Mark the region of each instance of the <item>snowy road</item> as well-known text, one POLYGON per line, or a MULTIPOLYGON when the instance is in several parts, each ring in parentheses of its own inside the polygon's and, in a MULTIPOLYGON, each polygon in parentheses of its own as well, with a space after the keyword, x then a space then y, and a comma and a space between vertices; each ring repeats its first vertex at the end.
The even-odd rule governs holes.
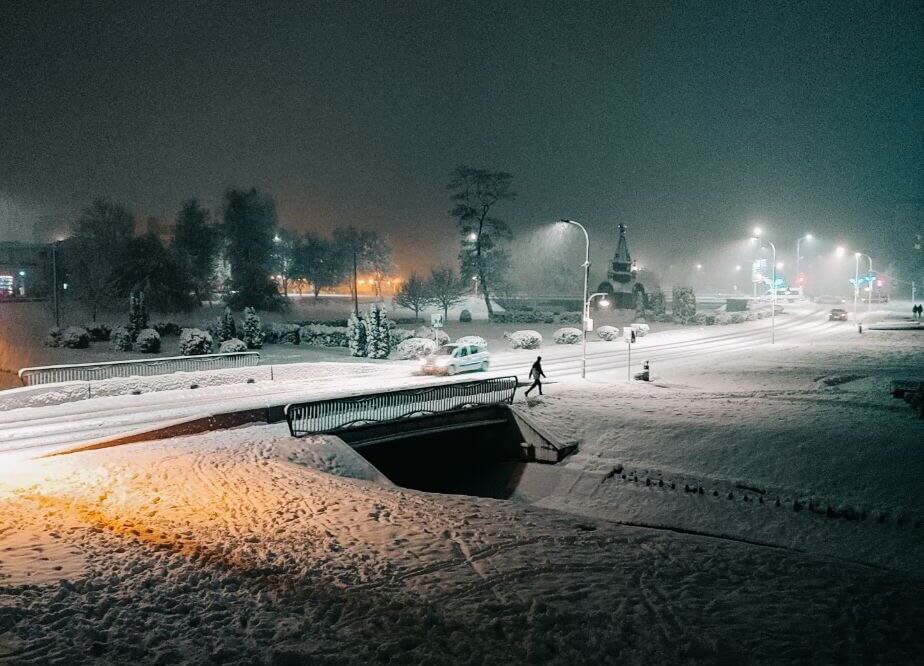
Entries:
MULTIPOLYGON (((286 382, 266 382, 101 398, 38 408, 27 408, 0 413, 0 452, 34 453, 161 425, 172 421, 231 411, 252 409, 367 390, 373 385, 379 389, 417 386, 440 382, 446 379, 415 375, 416 362, 394 362, 382 364, 380 373, 358 376, 335 374, 308 381, 286 382)), ((769 347, 770 320, 763 320, 744 324, 669 331, 640 338, 632 350, 632 369, 636 371, 644 360, 649 360, 656 371, 676 365, 769 347)), ((824 310, 803 309, 777 317, 776 340, 781 349, 788 344, 803 344, 835 335, 856 335, 853 327, 842 322, 829 322, 824 310)), ((626 367, 626 344, 620 341, 611 343, 595 341, 587 347, 587 373, 621 380, 626 367)), ((550 381, 579 377, 581 369, 580 346, 554 346, 539 350, 550 381)), ((490 375, 519 375, 523 379, 536 351, 495 352, 490 375)))

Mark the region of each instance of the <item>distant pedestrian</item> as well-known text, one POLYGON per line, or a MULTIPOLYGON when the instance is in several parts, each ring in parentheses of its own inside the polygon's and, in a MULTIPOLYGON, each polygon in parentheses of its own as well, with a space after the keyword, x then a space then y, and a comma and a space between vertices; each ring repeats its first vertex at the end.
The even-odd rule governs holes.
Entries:
POLYGON ((532 366, 528 377, 533 380, 533 383, 525 393, 526 397, 534 388, 538 388, 539 394, 543 396, 541 378, 545 378, 546 376, 543 371, 541 365, 541 356, 539 356, 532 366))
POLYGON ((924 311, 924 305, 919 304, 914 306, 913 307, 913 319, 920 320, 924 311))

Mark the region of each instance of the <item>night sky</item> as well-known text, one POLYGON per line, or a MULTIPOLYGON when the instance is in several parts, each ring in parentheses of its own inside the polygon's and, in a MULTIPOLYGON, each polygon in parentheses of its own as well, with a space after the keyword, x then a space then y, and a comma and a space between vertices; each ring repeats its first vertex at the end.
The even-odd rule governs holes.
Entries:
POLYGON ((1 1, 0 10, 0 236, 25 237, 38 215, 69 218, 96 196, 109 196, 139 214, 173 216, 182 199, 195 196, 216 207, 227 185, 260 186, 275 196, 283 226, 324 230, 351 223, 388 232, 405 273, 418 255, 427 263, 455 258, 457 244, 445 189, 448 170, 460 163, 512 171, 520 198, 499 210, 522 235, 564 215, 586 222, 601 256, 612 254, 616 223, 628 223, 633 251, 649 261, 691 255, 745 233, 757 217, 784 246, 804 232, 887 251, 895 204, 922 197, 922 83, 924 2, 580 2, 200 3, 184 2, 50 3, 1 1))

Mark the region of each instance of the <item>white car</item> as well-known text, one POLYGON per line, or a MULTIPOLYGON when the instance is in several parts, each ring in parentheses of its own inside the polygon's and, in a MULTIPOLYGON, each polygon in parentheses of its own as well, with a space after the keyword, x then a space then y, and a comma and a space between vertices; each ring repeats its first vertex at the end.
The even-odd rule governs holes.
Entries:
POLYGON ((425 358, 421 368, 424 374, 442 374, 453 375, 460 372, 477 371, 487 371, 489 366, 489 353, 483 348, 473 345, 463 345, 449 344, 443 346, 425 358))

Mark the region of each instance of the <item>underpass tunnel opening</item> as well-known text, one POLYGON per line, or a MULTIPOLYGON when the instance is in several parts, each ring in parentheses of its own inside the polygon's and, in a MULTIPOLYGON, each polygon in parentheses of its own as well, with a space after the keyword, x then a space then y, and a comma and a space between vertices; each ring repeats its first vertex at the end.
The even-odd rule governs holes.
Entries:
POLYGON ((536 438, 532 432, 525 433, 509 408, 498 406, 466 410, 460 414, 445 414, 359 429, 341 437, 391 481, 401 487, 427 492, 465 495, 498 499, 515 499, 521 481, 529 466, 547 466, 535 461, 545 457, 547 462, 558 462, 537 453, 536 438))

